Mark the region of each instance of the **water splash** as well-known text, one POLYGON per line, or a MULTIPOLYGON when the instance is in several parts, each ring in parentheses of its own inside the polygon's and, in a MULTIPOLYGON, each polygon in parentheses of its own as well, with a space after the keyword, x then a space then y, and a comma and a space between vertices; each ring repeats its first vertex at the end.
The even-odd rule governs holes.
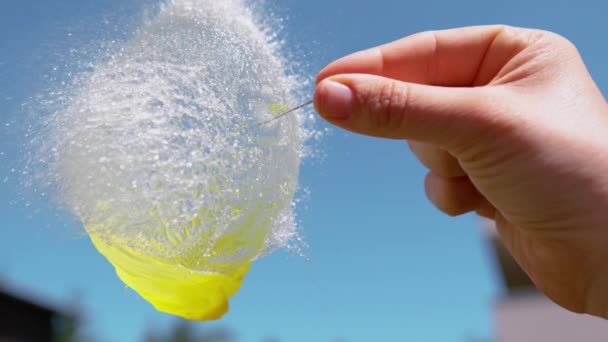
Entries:
POLYGON ((91 72, 77 76, 72 86, 57 96, 61 105, 47 121, 44 150, 47 180, 64 206, 80 219, 97 248, 116 268, 121 279, 161 310, 192 319, 215 319, 226 313, 228 297, 237 291, 251 261, 276 248, 283 247, 296 236, 293 197, 296 190, 300 160, 304 152, 304 141, 312 134, 304 128, 307 118, 303 115, 290 116, 265 125, 256 124, 271 119, 273 106, 299 103, 299 84, 295 77, 286 75, 287 64, 279 55, 280 45, 257 20, 250 7, 240 0, 175 0, 164 5, 157 16, 148 22, 107 60, 94 65, 91 72))

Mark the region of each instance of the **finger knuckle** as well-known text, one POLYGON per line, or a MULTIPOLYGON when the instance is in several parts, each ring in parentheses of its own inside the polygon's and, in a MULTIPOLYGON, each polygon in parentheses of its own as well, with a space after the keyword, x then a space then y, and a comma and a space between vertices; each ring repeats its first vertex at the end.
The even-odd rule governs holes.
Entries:
POLYGON ((374 129, 387 128, 398 128, 403 125, 404 113, 408 105, 410 95, 410 91, 406 85, 401 85, 393 81, 380 82, 372 86, 362 100, 364 110, 369 117, 369 120, 374 129))
POLYGON ((542 50, 546 50, 549 55, 560 58, 561 59, 571 57, 579 57, 579 51, 573 42, 564 36, 554 32, 543 30, 528 30, 528 37, 529 45, 535 46, 542 50))
POLYGON ((451 217, 456 217, 461 215, 465 213, 465 212, 462 208, 458 207, 457 203, 452 202, 448 201, 444 198, 436 198, 430 200, 436 208, 443 213, 451 217))
POLYGON ((450 188, 442 177, 429 173, 425 180, 425 188, 426 196, 437 209, 447 215, 453 217, 459 216, 469 211, 460 204, 455 193, 450 188))

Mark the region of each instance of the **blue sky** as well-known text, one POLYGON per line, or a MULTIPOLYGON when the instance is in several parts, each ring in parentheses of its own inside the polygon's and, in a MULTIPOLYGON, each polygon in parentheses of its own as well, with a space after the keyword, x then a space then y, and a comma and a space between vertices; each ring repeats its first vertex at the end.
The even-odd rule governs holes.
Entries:
MULTIPOLYGON (((492 260, 473 215, 451 219, 438 213, 425 199, 422 184, 425 170, 417 163, 404 142, 374 139, 332 129, 318 147, 326 157, 304 163, 300 181, 312 194, 298 213, 309 248, 306 259, 280 251, 255 263, 239 293, 232 300, 231 312, 217 324, 234 329, 241 341, 259 341, 273 335, 284 341, 393 341, 465 341, 471 337, 492 336, 492 305, 501 288, 492 260)), ((20 293, 60 307, 78 299, 87 315, 88 332, 102 341, 137 341, 146 327, 166 325, 172 318, 155 310, 118 280, 111 266, 96 251, 76 223, 33 195, 29 200, 18 183, 23 118, 31 114, 21 105, 43 90, 48 75, 60 79, 71 71, 64 67, 70 49, 99 38, 129 30, 115 25, 141 15, 142 1, 23 0, 2 2, 0 13, 0 281, 20 293)), ((597 83, 605 94, 608 88, 606 4, 598 1, 459 1, 437 0, 416 1, 276 0, 267 2, 274 12, 285 17, 285 34, 289 49, 296 52, 310 77, 327 63, 346 54, 424 30, 497 23, 542 28, 563 34, 577 45, 597 83)))

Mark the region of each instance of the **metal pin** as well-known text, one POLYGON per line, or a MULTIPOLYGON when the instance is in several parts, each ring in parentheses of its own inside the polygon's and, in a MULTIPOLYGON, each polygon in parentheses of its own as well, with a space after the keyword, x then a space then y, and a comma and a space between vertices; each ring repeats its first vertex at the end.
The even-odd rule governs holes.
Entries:
POLYGON ((311 100, 307 102, 298 106, 292 108, 286 111, 281 113, 274 117, 265 121, 259 122, 257 125, 259 126, 267 124, 283 117, 297 110, 307 106, 313 103, 313 100, 311 100))

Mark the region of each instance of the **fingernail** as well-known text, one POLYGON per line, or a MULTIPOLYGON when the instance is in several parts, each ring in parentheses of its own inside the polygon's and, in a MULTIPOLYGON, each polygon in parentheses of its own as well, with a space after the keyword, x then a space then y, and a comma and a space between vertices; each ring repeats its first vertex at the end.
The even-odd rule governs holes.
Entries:
POLYGON ((330 119, 338 119, 343 120, 348 118, 351 114, 355 107, 354 104, 354 96, 352 90, 344 84, 331 80, 324 80, 318 85, 318 90, 320 98, 318 111, 324 117, 330 119))

